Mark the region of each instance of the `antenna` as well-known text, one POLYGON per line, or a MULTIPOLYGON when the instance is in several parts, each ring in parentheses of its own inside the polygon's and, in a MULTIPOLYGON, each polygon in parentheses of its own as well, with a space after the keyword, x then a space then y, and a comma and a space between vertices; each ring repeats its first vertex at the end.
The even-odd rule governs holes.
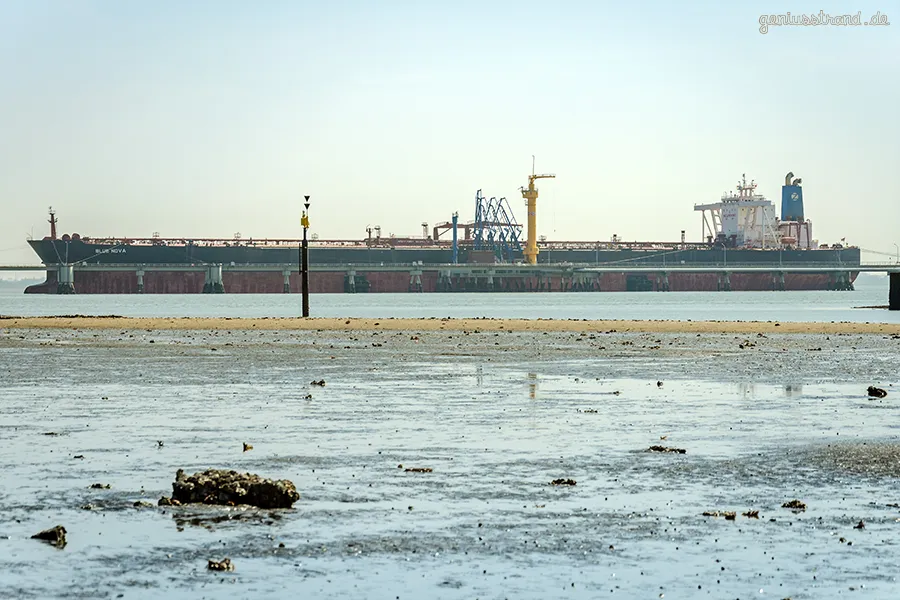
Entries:
POLYGON ((536 174, 535 173, 535 155, 532 155, 533 162, 532 175, 536 174))

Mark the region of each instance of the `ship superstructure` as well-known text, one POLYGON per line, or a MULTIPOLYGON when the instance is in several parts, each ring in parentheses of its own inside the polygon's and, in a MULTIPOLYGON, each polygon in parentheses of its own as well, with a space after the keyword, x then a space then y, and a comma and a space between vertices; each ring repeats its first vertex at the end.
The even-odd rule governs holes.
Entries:
POLYGON ((794 175, 791 171, 785 177, 785 183, 782 189, 782 211, 779 219, 775 204, 757 191, 757 185, 753 179, 748 184, 745 173, 737 184, 735 191, 724 193, 718 203, 695 205, 694 210, 702 212, 702 238, 712 246, 732 248, 755 248, 762 249, 785 248, 811 250, 818 249, 818 242, 812 238, 812 222, 804 218, 801 179, 793 179, 794 175))

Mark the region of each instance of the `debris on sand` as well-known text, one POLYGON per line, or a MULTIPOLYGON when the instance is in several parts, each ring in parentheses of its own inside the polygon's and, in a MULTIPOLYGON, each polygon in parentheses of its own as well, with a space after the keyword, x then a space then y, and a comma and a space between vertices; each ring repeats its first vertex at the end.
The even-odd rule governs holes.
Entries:
POLYGON ((253 450, 253 446, 252 445, 245 442, 243 444, 243 452, 246 452, 250 450, 253 450))
POLYGON ((562 478, 552 480, 549 485, 557 485, 555 486, 563 485, 572 486, 576 485, 576 480, 569 478, 564 479, 562 478))
POLYGON ((702 513, 702 516, 713 517, 717 518, 719 517, 723 517, 727 520, 735 520, 736 516, 736 512, 732 511, 706 511, 702 513))
POLYGON ((111 488, 110 484, 107 484, 95 483, 90 486, 90 489, 109 489, 111 488))
POLYGON ((173 488, 172 502, 176 500, 183 504, 194 503, 225 505, 250 505, 262 508, 290 508, 300 497, 292 481, 266 479, 258 475, 221 469, 211 469, 188 476, 179 468, 173 488))
POLYGON ((854 529, 864 529, 865 527, 865 525, 863 521, 861 519, 858 524, 854 526, 854 529))
POLYGON ((315 380, 309 383, 311 385, 323 387, 327 384, 326 383, 324 379, 319 379, 321 380, 315 380))
POLYGON ((218 571, 234 571, 235 569, 234 565, 229 558, 225 558, 220 561, 208 560, 208 564, 207 566, 209 570, 218 571))
POLYGON ((30 537, 33 539, 37 539, 46 541, 59 548, 66 546, 66 529, 60 525, 54 527, 40 532, 30 537))
POLYGON ((662 445, 654 445, 649 447, 648 452, 672 453, 685 454, 687 450, 678 448, 661 446, 662 445))
MULTIPOLYGON (((704 511, 701 516, 712 517, 723 517, 727 520, 736 520, 737 515, 735 511, 704 511)), ((749 518, 759 518, 759 511, 755 510, 753 510, 742 513, 742 516, 749 518)))
POLYGON ((405 472, 424 473, 429 473, 433 472, 433 468, 412 467, 411 468, 407 468, 403 471, 405 472))
POLYGON ((807 507, 805 503, 797 499, 795 499, 788 502, 783 503, 782 507, 797 511, 805 511, 807 507))
POLYGON ((868 396, 878 398, 883 398, 887 396, 886 390, 873 386, 869 386, 867 389, 868 396))

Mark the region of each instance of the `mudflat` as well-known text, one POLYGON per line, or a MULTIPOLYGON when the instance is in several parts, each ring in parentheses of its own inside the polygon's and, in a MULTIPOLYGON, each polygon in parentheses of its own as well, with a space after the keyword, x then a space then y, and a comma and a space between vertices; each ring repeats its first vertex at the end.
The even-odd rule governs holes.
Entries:
MULTIPOLYGON (((624 331, 623 322, 470 320, 124 319, 0 320, 0 509, 0 598, 108 597, 185 599, 198 597, 457 598, 739 597, 828 598, 863 589, 874 597, 900 597, 894 557, 900 506, 900 379, 900 335, 884 331, 819 333, 778 328, 741 331, 624 331), (158 498, 172 495, 179 468, 190 474, 220 468, 293 482, 300 497, 289 510, 207 505, 157 506, 158 498), (30 537, 58 525, 66 528, 65 548, 30 537), (515 326, 562 326, 572 330, 511 329, 515 326), (885 398, 868 397, 870 384, 887 391, 885 398)), ((651 326, 696 326, 692 323, 644 322, 651 326)))
POLYGON ((737 334, 778 333, 834 334, 847 333, 900 335, 900 324, 833 322, 715 321, 631 320, 596 320, 512 319, 390 318, 384 319, 352 318, 139 318, 112 316, 103 317, 73 315, 50 317, 28 317, 0 316, 0 329, 25 328, 49 328, 187 330, 222 330, 371 331, 375 330, 392 331, 420 330, 425 331, 470 331, 476 329, 488 331, 589 332, 603 333, 608 331, 658 333, 733 333, 737 334))

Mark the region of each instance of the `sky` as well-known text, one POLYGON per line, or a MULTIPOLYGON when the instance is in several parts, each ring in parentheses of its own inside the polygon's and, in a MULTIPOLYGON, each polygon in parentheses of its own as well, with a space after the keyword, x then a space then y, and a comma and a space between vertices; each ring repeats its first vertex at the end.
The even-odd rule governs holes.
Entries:
POLYGON ((754 2, 468 1, 263 1, 122 2, 19 0, 0 5, 0 264, 37 263, 25 237, 47 235, 47 206, 57 209, 60 231, 91 236, 233 237, 299 237, 302 196, 311 195, 311 231, 321 239, 363 239, 367 226, 381 225, 383 234, 422 235, 421 223, 473 219, 475 191, 508 199, 520 223, 527 217, 519 191, 536 160, 536 170, 558 175, 539 182, 538 230, 552 240, 677 240, 683 228, 689 240, 700 240, 701 218, 692 205, 715 201, 745 173, 776 204, 788 170, 803 178, 805 207, 816 239, 829 244, 839 240, 893 255, 900 240, 900 3, 793 2, 777 9, 754 2), (880 10, 892 24, 878 27, 772 27, 760 33, 760 13, 779 14, 789 9, 794 14, 861 14, 864 21, 880 10))

